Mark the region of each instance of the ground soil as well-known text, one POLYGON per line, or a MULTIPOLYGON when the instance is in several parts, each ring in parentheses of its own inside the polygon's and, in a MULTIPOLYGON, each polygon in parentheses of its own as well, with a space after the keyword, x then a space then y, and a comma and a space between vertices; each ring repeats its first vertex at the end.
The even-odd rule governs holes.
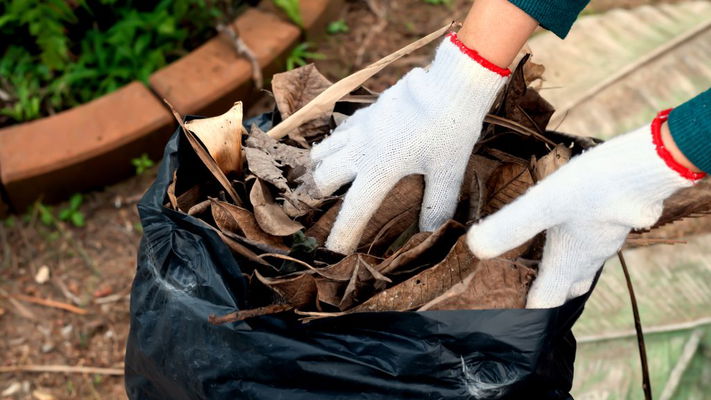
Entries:
MULTIPOLYGON (((61 224, 61 228, 44 226, 36 214, 14 217, 14 226, 0 225, 0 337, 0 366, 29 365, 56 365, 122 368, 126 337, 129 329, 129 291, 135 268, 136 253, 141 234, 136 202, 155 177, 155 169, 107 189, 87 194, 81 209, 88 223, 83 229, 61 224), (74 305, 88 311, 84 316, 56 308, 33 304, 14 295, 22 295, 74 305), (50 269, 50 279, 44 283, 37 283, 36 274, 44 266, 50 269)), ((322 42, 316 44, 316 51, 324 54, 326 58, 316 64, 331 79, 335 80, 350 73, 455 19, 462 20, 471 0, 453 0, 449 6, 428 5, 421 0, 373 1, 384 5, 378 17, 365 1, 348 1, 342 15, 350 28, 349 33, 326 36, 322 42)), ((97 374, 78 374, 11 372, 0 374, 0 399, 125 399, 122 377, 97 374)), ((400 60, 370 82, 368 86, 377 91, 383 90, 414 66, 426 65, 433 52, 425 50, 400 60)), ((593 0, 591 12, 599 12, 621 3, 616 1, 593 0)), ((651 3, 643 0, 624 1, 624 6, 651 3)), ((697 226, 709 227, 708 221, 697 226)), ((61 203, 55 210, 67 207, 61 203)))

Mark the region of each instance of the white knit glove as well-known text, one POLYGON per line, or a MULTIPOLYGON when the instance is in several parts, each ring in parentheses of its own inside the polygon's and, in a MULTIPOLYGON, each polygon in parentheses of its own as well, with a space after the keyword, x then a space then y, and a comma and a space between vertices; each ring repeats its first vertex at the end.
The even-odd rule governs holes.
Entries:
POLYGON ((567 300, 586 293, 590 288, 595 275, 606 259, 615 254, 621 247, 632 228, 648 228, 659 219, 663 209, 663 201, 679 189, 690 186, 704 175, 694 173, 675 162, 661 143, 660 126, 667 115, 664 111, 649 125, 615 138, 584 153, 532 188, 524 195, 470 229, 468 233, 468 245, 478 258, 492 258, 520 245, 547 228, 547 238, 537 279, 533 283, 527 298, 527 308, 549 308, 561 305, 567 300))
POLYGON ((311 149, 311 158, 317 165, 313 179, 322 195, 330 195, 346 183, 353 181, 326 244, 330 250, 348 254, 354 251, 369 220, 392 187, 403 177, 412 174, 424 174, 426 186, 420 218, 420 230, 432 231, 453 215, 466 165, 474 145, 479 138, 483 120, 498 92, 506 82, 509 71, 495 66, 461 44, 454 34, 450 34, 439 47, 434 60, 428 70, 420 68, 413 69, 392 87, 383 92, 374 104, 358 111, 334 131, 332 135, 311 149))

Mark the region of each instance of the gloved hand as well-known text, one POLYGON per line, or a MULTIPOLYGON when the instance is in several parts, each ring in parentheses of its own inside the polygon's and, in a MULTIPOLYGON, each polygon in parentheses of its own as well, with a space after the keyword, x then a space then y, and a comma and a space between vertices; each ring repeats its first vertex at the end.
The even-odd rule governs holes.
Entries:
POLYGON ((383 92, 374 104, 358 111, 334 131, 330 137, 312 148, 311 157, 316 164, 313 179, 322 196, 330 195, 347 182, 353 182, 325 245, 331 250, 347 254, 354 251, 369 220, 392 187, 403 177, 412 174, 424 174, 426 186, 420 218, 420 230, 432 231, 453 215, 467 162, 480 133, 483 120, 510 72, 486 61, 474 51, 465 47, 454 34, 449 34, 439 47, 429 69, 415 68, 393 86, 383 92))
POLYGON ((690 171, 676 162, 662 144, 660 128, 667 115, 668 111, 659 114, 652 124, 613 139, 580 155, 532 188, 527 193, 470 229, 467 240, 472 251, 479 258, 492 258, 520 245, 547 228, 547 238, 538 274, 528 294, 527 308, 549 308, 561 305, 567 300, 585 293, 590 289, 594 276, 605 260, 616 253, 621 247, 632 228, 650 228, 659 218, 663 209, 663 201, 679 189, 690 186, 705 175, 690 171))

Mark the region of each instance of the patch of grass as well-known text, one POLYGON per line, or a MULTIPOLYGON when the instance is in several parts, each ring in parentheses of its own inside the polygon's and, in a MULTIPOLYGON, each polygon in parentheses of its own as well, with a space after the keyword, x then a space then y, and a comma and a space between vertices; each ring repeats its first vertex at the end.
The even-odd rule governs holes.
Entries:
POLYGON ((327 58, 323 53, 314 52, 308 51, 313 45, 309 42, 303 42, 296 46, 291 52, 288 57, 286 61, 286 69, 291 70, 298 66, 303 66, 307 64, 310 60, 321 60, 327 58))
POLYGON ((97 0, 89 2, 84 0, 68 1, 7 0, 0 3, 0 58, 0 88, 6 95, 0 102, 0 121, 19 122, 31 120, 87 102, 135 80, 146 82, 152 72, 179 57, 214 33, 214 23, 220 11, 204 0, 160 0, 146 4, 136 1, 97 0))

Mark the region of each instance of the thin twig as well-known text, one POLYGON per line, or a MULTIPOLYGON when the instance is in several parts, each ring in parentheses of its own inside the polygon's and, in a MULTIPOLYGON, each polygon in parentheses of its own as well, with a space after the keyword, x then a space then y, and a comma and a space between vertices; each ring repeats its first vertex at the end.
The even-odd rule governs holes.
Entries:
POLYGON ((295 307, 289 304, 273 304, 268 306, 245 310, 240 310, 221 316, 217 316, 213 314, 209 315, 208 320, 211 325, 218 325, 230 322, 236 322, 260 316, 275 314, 291 310, 295 307))
POLYGON ((60 290, 65 297, 77 305, 81 305, 82 302, 80 298, 73 294, 68 288, 64 282, 60 277, 55 277, 52 281, 60 290))
POLYGON ((88 313, 88 311, 84 309, 65 303, 49 299, 45 299, 36 297, 19 294, 11 294, 4 297, 13 298, 19 300, 36 304, 54 308, 60 309, 80 315, 84 315, 88 313))
POLYGON ((373 13, 378 19, 378 23, 370 28, 361 45, 356 52, 356 56, 354 64, 359 67, 362 65, 365 51, 371 47, 370 45, 373 39, 383 31, 388 25, 386 6, 382 4, 376 5, 375 0, 366 0, 367 5, 373 13))
POLYGON ((119 368, 110 368, 92 367, 80 366, 58 365, 16 365, 14 366, 0 366, 0 373, 25 372, 56 373, 74 373, 87 374, 110 375, 115 375, 120 376, 124 375, 124 370, 119 368))
POLYGON ((652 400, 651 380, 650 380, 646 349, 639 311, 633 286, 629 272, 622 251, 618 251, 618 256, 624 273, 627 286, 630 297, 634 319, 635 331, 636 329, 642 371, 643 387, 643 391, 645 395, 645 400, 652 400))
POLYGON ((230 41, 238 55, 244 56, 251 64, 252 76, 256 89, 260 91, 263 87, 263 76, 261 67, 257 58, 253 52, 240 37, 236 27, 230 24, 227 25, 219 23, 216 28, 219 32, 224 34, 230 41))
POLYGON ((685 244, 688 242, 681 240, 672 239, 656 238, 650 238, 630 236, 625 242, 625 247, 641 247, 654 245, 661 244, 672 245, 681 244, 685 244))
POLYGON ((515 121, 502 117, 491 114, 487 114, 484 119, 484 123, 485 122, 511 129, 513 132, 521 134, 525 136, 532 136, 543 142, 555 147, 556 143, 546 137, 535 131, 515 121))
POLYGON ((318 269, 314 267, 307 263, 303 261, 287 255, 276 253, 264 253, 257 256, 261 259, 262 259, 266 257, 272 257, 281 259, 294 262, 306 267, 311 270, 316 270, 318 269))

